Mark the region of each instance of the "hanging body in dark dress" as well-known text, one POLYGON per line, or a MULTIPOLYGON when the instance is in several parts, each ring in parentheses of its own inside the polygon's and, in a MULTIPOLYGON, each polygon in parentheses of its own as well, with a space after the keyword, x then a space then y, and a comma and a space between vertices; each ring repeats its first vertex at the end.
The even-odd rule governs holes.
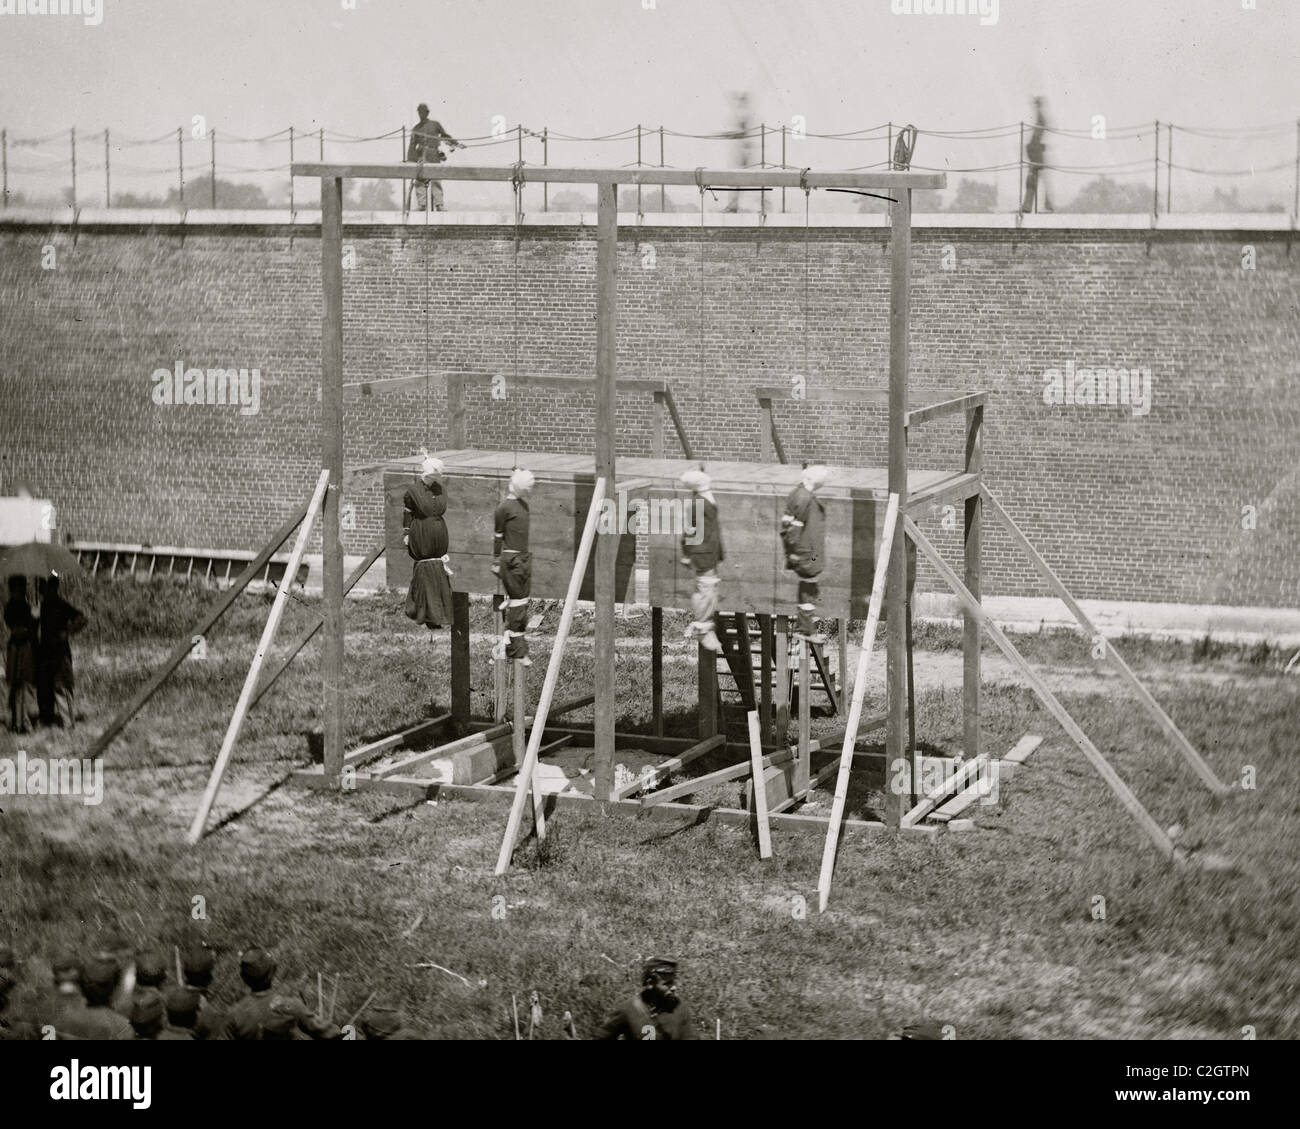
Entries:
POLYGON ((446 510, 446 496, 441 483, 427 484, 420 478, 405 489, 403 525, 407 532, 407 549, 415 563, 408 593, 405 610, 408 617, 433 629, 450 624, 452 617, 452 594, 447 557, 449 538, 443 515, 446 510))

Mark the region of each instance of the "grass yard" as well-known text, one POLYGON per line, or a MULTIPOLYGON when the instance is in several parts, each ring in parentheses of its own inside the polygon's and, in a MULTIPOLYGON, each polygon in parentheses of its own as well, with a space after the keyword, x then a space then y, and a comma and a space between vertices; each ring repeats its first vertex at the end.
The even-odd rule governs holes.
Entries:
MULTIPOLYGON (((375 989, 431 1038, 512 1038, 511 1001, 537 989, 546 1013, 543 1036, 559 1037, 561 1012, 571 1010, 582 1037, 634 986, 634 964, 652 953, 681 959, 680 989, 708 1038, 720 1020, 723 1038, 882 1038, 924 1018, 953 1024, 957 1038, 1241 1038, 1245 1026, 1262 1038, 1300 1038, 1296 821, 1300 811, 1300 677, 1281 672, 1285 656, 1268 650, 1121 640, 1120 649, 1222 779, 1237 782, 1252 765, 1256 785, 1215 803, 1140 708, 1071 636, 1017 636, 1066 706, 1164 827, 1180 824, 1183 844, 1233 859, 1235 873, 1178 872, 1165 865, 1077 749, 989 645, 983 723, 985 750, 999 755, 1030 731, 1046 739, 991 805, 972 808, 978 830, 926 840, 882 832, 845 837, 827 913, 815 912, 822 836, 774 828, 774 859, 761 863, 746 829, 605 817, 598 811, 556 811, 542 850, 525 840, 505 878, 492 875, 507 808, 452 800, 411 806, 379 795, 324 795, 283 785, 290 770, 311 763, 320 687, 313 643, 248 719, 205 841, 191 850, 183 842, 271 602, 269 594, 244 594, 207 641, 207 658, 187 661, 106 754, 104 803, 8 796, 0 804, 0 925, 24 955, 90 943, 101 929, 169 944, 197 932, 228 955, 218 967, 218 997, 237 998, 236 950, 261 943, 275 948, 284 982, 314 1001, 316 972, 342 977, 335 1020, 346 1021, 375 989), (201 897, 207 920, 191 915, 201 897)), ((88 583, 69 595, 91 618, 76 652, 81 729, 18 740, 0 732, 0 757, 79 755, 214 597, 199 587, 120 580, 88 583)), ((407 621, 398 593, 348 602, 349 747, 447 708, 448 641, 407 621)), ((926 625, 917 628, 918 735, 929 749, 954 749, 961 733, 959 631, 926 625)), ((620 730, 649 729, 649 615, 620 620, 620 730)), ((665 658, 667 733, 693 733, 694 662, 670 613, 665 658)), ((590 621, 582 613, 567 655, 560 700, 588 692, 591 670, 590 621)), ((475 638, 475 715, 487 713, 492 689, 486 642, 475 638)), ((852 794, 849 815, 870 818, 881 802, 880 781, 866 776, 852 794)), ((319 606, 305 597, 289 608, 278 636, 291 640, 319 606)), ((535 648, 534 700, 559 611, 550 609, 535 648)), ((491 631, 487 607, 474 605, 473 632, 491 631)), ((878 649, 871 685, 884 677, 878 649)))

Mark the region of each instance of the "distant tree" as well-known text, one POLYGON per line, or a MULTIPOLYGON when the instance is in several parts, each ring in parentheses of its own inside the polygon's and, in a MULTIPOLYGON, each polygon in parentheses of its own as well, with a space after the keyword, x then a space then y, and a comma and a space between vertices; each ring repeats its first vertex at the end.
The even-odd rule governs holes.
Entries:
POLYGON ((350 191, 345 194, 344 206, 348 209, 366 211, 393 211, 401 209, 394 191, 392 180, 364 180, 350 182, 350 191))
POLYGON ((997 185, 993 182, 983 182, 965 178, 960 181, 947 208, 948 212, 958 214, 981 214, 992 213, 997 210, 997 185))
POLYGON ((591 212, 597 210, 595 201, 583 196, 578 192, 570 189, 565 189, 550 196, 548 203, 549 210, 559 212, 591 212))
POLYGON ((128 192, 118 192, 113 195, 111 203, 113 207, 145 209, 162 207, 165 203, 161 197, 135 194, 128 192))
POLYGON ((1137 183, 1120 183, 1103 176, 1085 184, 1073 201, 1065 210, 1077 213, 1108 214, 1141 214, 1151 210, 1153 199, 1151 187, 1137 183))
MULTIPOLYGON (((261 188, 255 185, 233 182, 216 178, 216 208, 226 210, 248 210, 265 209, 270 206, 267 196, 261 188)), ((212 207, 212 177, 204 174, 185 184, 184 203, 186 207, 195 208, 212 207)), ((180 187, 174 187, 169 190, 163 204, 173 206, 181 206, 180 187)))

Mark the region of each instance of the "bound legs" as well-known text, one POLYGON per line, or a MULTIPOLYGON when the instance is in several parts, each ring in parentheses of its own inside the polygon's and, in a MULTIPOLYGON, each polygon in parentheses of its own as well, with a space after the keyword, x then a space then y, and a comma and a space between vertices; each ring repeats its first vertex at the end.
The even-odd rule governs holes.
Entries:
POLYGON ((718 605, 718 588, 720 580, 714 569, 696 575, 696 589, 692 596, 692 610, 694 619, 687 629, 687 636, 699 640, 706 649, 719 653, 723 650, 714 628, 714 620, 718 605))

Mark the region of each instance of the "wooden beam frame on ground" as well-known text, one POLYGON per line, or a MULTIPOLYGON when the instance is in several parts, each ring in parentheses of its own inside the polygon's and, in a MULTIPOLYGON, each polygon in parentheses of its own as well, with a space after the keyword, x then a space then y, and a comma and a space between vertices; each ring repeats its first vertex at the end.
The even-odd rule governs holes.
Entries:
MULTIPOLYGON (((575 563, 537 708, 536 719, 531 729, 524 761, 520 768, 515 797, 508 820, 495 871, 497 875, 503 874, 509 866, 522 818, 526 796, 534 784, 534 772, 545 731, 548 712, 558 680, 563 655, 582 583, 596 535, 601 504, 604 498, 608 480, 604 476, 597 478, 583 532, 576 554, 575 563)), ((598 720, 595 729, 596 750, 599 757, 603 734, 598 720)), ((600 785, 597 781, 597 795, 600 796, 600 785)), ((614 611, 611 600, 609 610, 614 611)))
POLYGON ((973 759, 964 761, 951 776, 941 782, 939 786, 927 795, 911 810, 903 816, 899 826, 906 828, 914 826, 954 795, 971 783, 973 777, 977 777, 987 767, 988 758, 982 755, 973 759))
POLYGON ((1175 849, 1172 841, 1080 728, 1068 712, 1001 630, 987 615, 985 611, 910 517, 904 517, 904 526, 907 534, 949 585, 961 603, 970 610, 1006 657, 1022 674, 1048 710, 1058 721, 1159 851, 1168 859, 1181 863, 1185 860, 1175 849))
MULTIPOLYGON (((847 794, 855 744, 858 738, 871 655, 886 588, 886 562, 892 559, 893 544, 898 524, 900 498, 891 492, 887 506, 879 554, 873 579, 873 586, 841 751, 837 780, 818 882, 819 912, 824 912, 828 900, 847 794)), ((886 725, 892 714, 886 714, 886 725)))
POLYGON ((1104 658, 1136 694, 1141 703, 1201 780, 1212 793, 1222 796, 1233 790, 1220 781, 1195 748, 1140 681, 1110 641, 1104 638, 1052 568, 1033 546, 992 492, 985 488, 981 492, 996 517, 1004 526, 1044 579, 1068 608, 1091 641, 1102 640, 1104 658))
POLYGON ((654 767, 650 773, 644 773, 636 780, 627 784, 616 790, 614 798, 620 800, 630 797, 640 791, 652 789, 674 772, 708 753, 725 745, 725 738, 721 735, 716 735, 697 743, 678 755, 654 767))
POLYGON ((346 753, 344 759, 345 767, 356 767, 376 758, 392 749, 399 748, 409 743, 413 738, 427 734, 451 721, 451 713, 445 713, 434 717, 421 721, 396 733, 369 743, 346 753))
MULTIPOLYGON (((747 760, 723 769, 694 778, 641 797, 640 802, 646 808, 670 802, 680 797, 694 794, 710 786, 743 777, 752 770, 751 762, 747 760)), ((763 757, 762 769, 791 762, 797 754, 797 749, 788 747, 763 757)))
MULTIPOLYGON (((210 778, 186 839, 192 846, 201 838, 235 743, 239 735, 266 656, 273 642, 288 597, 290 586, 282 583, 278 591, 224 739, 210 778)), ((316 516, 321 509, 333 474, 329 468, 320 472, 315 490, 309 503, 291 554, 286 576, 291 578, 295 575, 309 539, 316 516)), ((330 766, 327 760, 325 768, 328 773, 330 766)))

